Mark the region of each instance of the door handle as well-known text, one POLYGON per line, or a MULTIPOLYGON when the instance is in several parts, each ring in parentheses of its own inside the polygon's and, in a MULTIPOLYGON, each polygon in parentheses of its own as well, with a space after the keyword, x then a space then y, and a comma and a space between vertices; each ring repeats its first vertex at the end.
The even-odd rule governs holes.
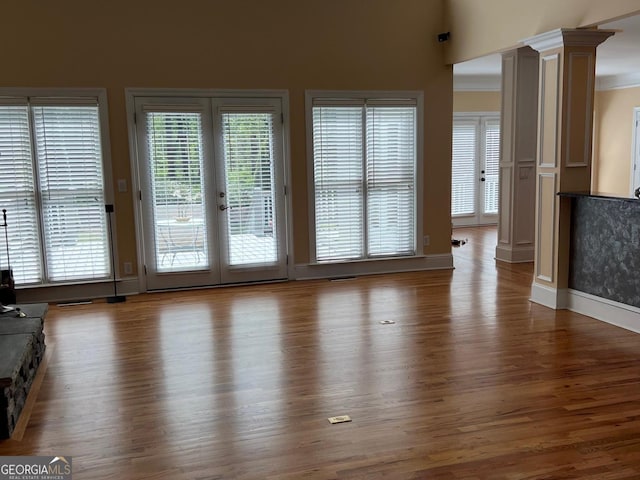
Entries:
POLYGON ((226 206, 222 204, 218 206, 220 211, 224 211, 233 207, 229 206, 226 206))
POLYGON ((484 182, 485 181, 485 177, 481 177, 480 180, 480 181, 484 182))

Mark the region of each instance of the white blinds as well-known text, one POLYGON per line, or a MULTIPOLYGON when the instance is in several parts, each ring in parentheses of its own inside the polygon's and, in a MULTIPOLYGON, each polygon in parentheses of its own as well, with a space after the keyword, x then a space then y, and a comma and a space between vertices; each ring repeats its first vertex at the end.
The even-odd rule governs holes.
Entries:
POLYGON ((411 254, 415 253, 415 195, 414 191, 416 152, 415 133, 416 129, 415 108, 400 106, 396 107, 368 106, 367 112, 367 206, 368 248, 370 256, 381 256, 411 254))
MULTIPOLYGON (((35 177, 33 169, 28 106, 24 105, 8 105, 0 106, 0 207, 7 210, 9 228, 8 233, 11 265, 14 271, 14 276, 18 284, 38 283, 42 280, 41 255, 38 228, 38 217, 36 207, 35 177)), ((7 268, 6 248, 4 232, 1 232, 1 240, 0 263, 3 268, 7 268)))
POLYGON ((316 256, 317 261, 330 261, 394 255, 409 255, 415 253, 415 173, 416 151, 416 106, 386 101, 378 103, 373 101, 360 105, 343 101, 334 103, 323 101, 313 106, 313 138, 316 256))
POLYGON ((97 105, 89 106, 33 106, 36 147, 36 162, 38 166, 41 193, 43 229, 48 276, 51 281, 106 278, 110 273, 108 244, 104 206, 103 178, 98 109, 97 105))
POLYGON ((477 122, 466 120, 454 120, 453 129, 452 160, 452 215, 471 215, 476 213, 475 203, 477 182, 476 177, 477 139, 477 122))
POLYGON ((226 184, 224 201, 226 205, 228 258, 226 260, 229 266, 276 263, 278 258, 278 245, 274 233, 277 229, 276 222, 280 220, 275 215, 273 147, 273 113, 237 112, 221 112, 224 150, 224 164, 226 184))
POLYGON ((488 119, 483 122, 485 143, 484 156, 485 183, 484 190, 484 213, 491 214, 498 214, 498 200, 500 141, 500 121, 497 119, 488 119))
POLYGON ((44 99, 30 104, 0 106, 0 198, 8 216, 12 268, 17 284, 26 284, 107 278, 111 275, 107 234, 98 107, 95 100, 88 104, 44 99))
POLYGON ((152 194, 152 201, 156 256, 156 269, 160 272, 191 270, 195 268, 204 268, 208 263, 206 244, 206 233, 203 197, 203 173, 202 121, 200 112, 161 111, 146 111, 147 144, 150 167, 149 171, 152 194))
POLYGON ((313 140, 314 162, 316 258, 321 261, 357 258, 363 257, 363 111, 361 107, 339 107, 323 106, 313 108, 313 140))

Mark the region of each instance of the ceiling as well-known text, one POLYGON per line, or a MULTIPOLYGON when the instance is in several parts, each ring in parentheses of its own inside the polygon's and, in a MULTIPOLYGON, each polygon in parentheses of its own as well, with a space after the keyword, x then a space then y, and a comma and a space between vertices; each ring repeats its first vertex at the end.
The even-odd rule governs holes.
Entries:
MULTIPOLYGON (((640 86, 640 16, 635 16, 599 25, 600 29, 608 29, 621 30, 597 47, 596 66, 597 88, 601 90, 634 86, 640 86)), ((454 65, 454 89, 459 90, 500 90, 501 60, 501 54, 495 54, 454 65)))

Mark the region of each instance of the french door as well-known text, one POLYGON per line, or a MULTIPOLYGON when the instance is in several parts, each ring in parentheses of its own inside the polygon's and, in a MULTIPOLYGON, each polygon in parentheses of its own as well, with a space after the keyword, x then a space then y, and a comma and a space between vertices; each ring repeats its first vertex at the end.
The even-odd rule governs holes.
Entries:
POLYGON ((280 99, 218 98, 162 98, 136 97, 135 102, 137 143, 144 258, 147 286, 149 290, 284 279, 287 275, 286 259, 282 113, 280 99))
POLYGON ((498 205, 500 122, 499 116, 489 115, 455 115, 453 127, 452 164, 452 221, 454 226, 497 224, 498 205))

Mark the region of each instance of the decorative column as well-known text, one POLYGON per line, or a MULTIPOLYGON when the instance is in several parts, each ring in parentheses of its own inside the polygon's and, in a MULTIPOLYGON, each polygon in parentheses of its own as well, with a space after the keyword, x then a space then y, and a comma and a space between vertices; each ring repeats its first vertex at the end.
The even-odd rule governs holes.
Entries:
POLYGON ((503 53, 502 58, 500 180, 498 234, 496 252, 496 260, 512 263, 530 262, 534 261, 535 227, 536 142, 537 134, 538 79, 539 53, 527 46, 503 53))
POLYGON ((536 183, 536 217, 534 271, 531 300, 555 309, 567 308, 567 295, 569 260, 570 199, 557 197, 558 192, 590 192, 596 47, 614 33, 610 31, 571 29, 559 29, 527 39, 523 42, 540 52, 538 136, 536 183))

